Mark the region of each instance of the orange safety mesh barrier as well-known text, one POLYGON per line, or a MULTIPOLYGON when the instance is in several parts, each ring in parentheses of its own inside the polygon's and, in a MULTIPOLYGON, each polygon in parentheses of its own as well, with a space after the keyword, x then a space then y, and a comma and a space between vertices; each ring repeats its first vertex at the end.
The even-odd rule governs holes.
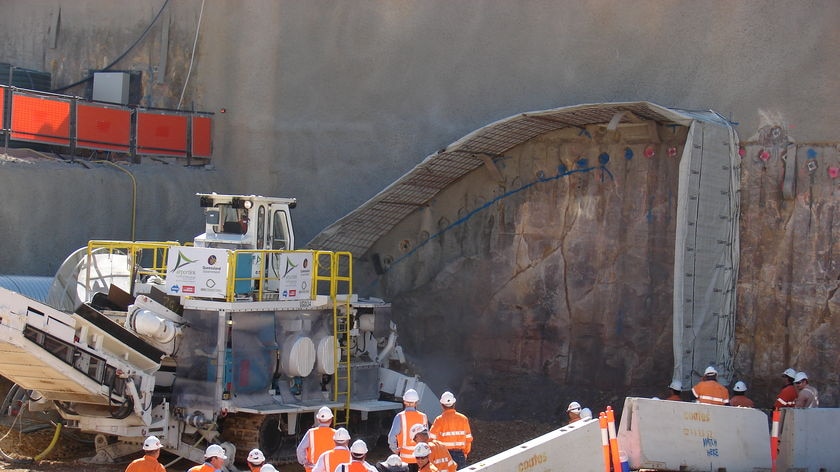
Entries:
POLYGON ((86 148, 111 150, 125 152, 129 152, 131 129, 131 111, 127 109, 107 107, 78 103, 76 110, 76 128, 77 146, 86 148))
POLYGON ((186 157, 187 145, 187 116, 146 112, 137 112, 137 152, 144 154, 186 157))
POLYGON ((5 130, 6 126, 5 125, 5 101, 6 87, 0 87, 0 130, 5 130))
POLYGON ((197 157, 206 157, 208 158, 212 156, 212 120, 208 117, 192 116, 192 128, 191 145, 192 156, 197 157))
POLYGON ((70 139, 70 101, 61 99, 38 97, 15 93, 12 98, 11 139, 69 145, 70 139))

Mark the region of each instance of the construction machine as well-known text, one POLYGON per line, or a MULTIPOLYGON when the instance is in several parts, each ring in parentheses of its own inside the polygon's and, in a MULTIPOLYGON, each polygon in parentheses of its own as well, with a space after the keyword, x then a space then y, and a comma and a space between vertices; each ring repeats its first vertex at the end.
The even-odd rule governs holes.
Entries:
POLYGON ((374 441, 386 434, 396 411, 402 408, 401 394, 411 388, 420 392, 422 405, 433 418, 440 409, 434 394, 417 378, 391 369, 405 363, 388 303, 378 299, 363 299, 352 293, 352 255, 348 252, 296 250, 290 210, 295 207, 296 199, 210 193, 197 195, 205 217, 205 231, 188 244, 176 242, 94 241, 70 255, 58 270, 45 304, 0 287, 0 374, 28 392, 29 409, 56 409, 65 427, 96 434, 96 461, 105 462, 138 451, 146 435, 157 435, 167 451, 200 463, 207 444, 220 444, 229 456, 241 463, 251 448, 260 448, 271 463, 294 461, 296 444, 313 422, 314 412, 325 405, 334 410, 336 426, 345 426, 356 437, 374 441))

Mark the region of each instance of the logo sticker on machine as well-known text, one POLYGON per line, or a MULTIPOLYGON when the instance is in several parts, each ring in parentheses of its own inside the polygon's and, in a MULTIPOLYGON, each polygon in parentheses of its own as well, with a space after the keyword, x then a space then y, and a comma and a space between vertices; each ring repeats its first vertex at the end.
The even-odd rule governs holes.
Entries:
POLYGON ((222 249, 187 247, 177 247, 171 249, 168 254, 166 281, 166 290, 173 295, 179 293, 211 298, 225 298, 225 291, 227 275, 227 251, 222 249))
POLYGON ((281 254, 280 266, 284 269, 279 279, 279 291, 281 299, 290 300, 298 300, 309 299, 311 295, 310 291, 312 276, 312 263, 313 253, 309 252, 291 252, 281 254))

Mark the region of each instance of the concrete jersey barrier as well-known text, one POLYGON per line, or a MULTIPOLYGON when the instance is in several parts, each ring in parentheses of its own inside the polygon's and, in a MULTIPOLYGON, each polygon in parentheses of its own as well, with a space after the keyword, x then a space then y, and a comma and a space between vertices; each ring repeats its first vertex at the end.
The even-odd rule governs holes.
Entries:
POLYGON ((618 434, 620 448, 627 453, 630 465, 633 469, 648 468, 669 470, 706 471, 724 468, 730 471, 750 471, 771 468, 769 422, 766 414, 756 409, 641 398, 627 397, 621 417, 618 434))
POLYGON ((490 472, 559 472, 604 471, 600 425, 597 418, 579 421, 548 433, 460 470, 490 472))
POLYGON ((800 472, 835 472, 840 471, 840 447, 838 447, 838 436, 840 436, 840 408, 820 408, 798 409, 783 408, 781 412, 781 416, 779 436, 779 452, 777 460, 777 470, 781 472, 795 471, 800 472))

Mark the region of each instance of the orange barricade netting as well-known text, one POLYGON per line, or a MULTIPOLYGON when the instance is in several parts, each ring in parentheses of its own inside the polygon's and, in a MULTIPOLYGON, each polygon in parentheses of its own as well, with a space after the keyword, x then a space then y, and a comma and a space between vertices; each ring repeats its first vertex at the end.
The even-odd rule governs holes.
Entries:
POLYGON ((137 112, 137 152, 145 154, 185 157, 187 149, 187 116, 146 112, 137 112))
POLYGON ((209 117, 197 116, 192 116, 192 135, 191 148, 192 156, 197 157, 206 157, 208 158, 212 156, 212 121, 209 117))
POLYGON ((76 115, 76 134, 78 147, 97 149, 104 149, 123 152, 128 152, 130 148, 131 122, 131 111, 125 108, 97 106, 77 102, 76 115))
POLYGON ((0 87, 0 130, 6 130, 5 119, 5 101, 6 87, 0 87))
POLYGON ((70 144, 70 100, 64 99, 39 97, 18 93, 14 93, 12 99, 11 138, 17 140, 31 141, 66 145, 70 144))

